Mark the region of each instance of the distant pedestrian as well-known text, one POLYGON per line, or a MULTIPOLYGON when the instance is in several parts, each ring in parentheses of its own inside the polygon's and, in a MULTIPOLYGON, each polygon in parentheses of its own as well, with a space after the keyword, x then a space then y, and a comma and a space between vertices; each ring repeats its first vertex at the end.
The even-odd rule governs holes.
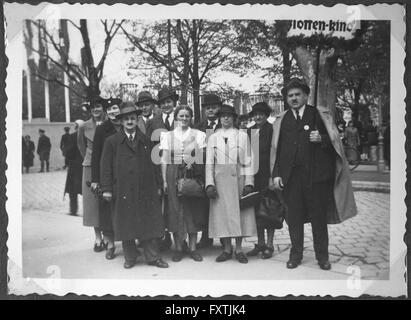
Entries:
POLYGON ((30 135, 25 135, 23 141, 23 164, 26 173, 29 173, 29 170, 33 165, 34 154, 35 148, 34 142, 30 140, 30 135))
POLYGON ((65 189, 64 193, 68 193, 70 201, 70 215, 76 216, 78 211, 78 195, 82 193, 82 166, 83 158, 78 148, 77 141, 77 137, 78 129, 84 122, 81 120, 75 120, 75 133, 69 134, 68 138, 65 142, 65 151, 67 162, 67 175, 66 180, 65 189))
POLYGON ((39 134, 40 136, 38 141, 37 150, 41 164, 41 168, 39 172, 44 172, 44 164, 46 164, 46 171, 49 172, 49 160, 50 156, 51 144, 50 139, 45 134, 45 130, 41 129, 39 129, 39 134))
POLYGON ((353 121, 349 121, 348 124, 348 125, 345 130, 345 134, 346 144, 350 147, 357 149, 359 148, 360 142, 360 138, 358 130, 354 125, 353 121))
POLYGON ((62 135, 60 143, 60 149, 62 152, 62 154, 65 159, 65 163, 63 167, 65 170, 68 165, 68 161, 66 155, 66 149, 68 141, 70 134, 70 127, 65 126, 64 129, 65 133, 62 135))
POLYGON ((104 99, 100 97, 96 97, 86 105, 91 113, 91 118, 79 126, 77 139, 78 147, 83 158, 83 176, 82 180, 83 210, 83 225, 86 226, 93 227, 95 232, 94 251, 96 252, 100 252, 106 249, 106 243, 104 243, 102 234, 99 210, 99 200, 91 188, 92 176, 91 162, 93 146, 93 141, 95 133, 96 127, 102 124, 105 119, 105 115, 102 104, 104 103, 104 99))

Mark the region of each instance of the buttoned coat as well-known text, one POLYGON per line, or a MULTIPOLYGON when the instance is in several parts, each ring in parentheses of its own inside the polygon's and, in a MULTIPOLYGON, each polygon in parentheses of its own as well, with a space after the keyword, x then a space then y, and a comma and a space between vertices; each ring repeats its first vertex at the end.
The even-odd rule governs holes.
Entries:
POLYGON ((91 118, 83 123, 83 124, 79 126, 77 138, 78 148, 83 158, 83 166, 91 166, 91 159, 93 147, 93 141, 95 133, 96 127, 96 122, 91 118))
POLYGON ((244 186, 249 185, 254 186, 254 182, 253 167, 250 155, 251 151, 248 142, 248 137, 246 133, 234 128, 225 145, 222 129, 218 129, 208 140, 207 145, 206 180, 206 186, 212 185, 216 187, 218 195, 216 199, 210 199, 209 226, 209 238, 233 237, 250 236, 256 235, 256 224, 254 212, 254 208, 247 208, 240 211, 239 205, 244 186))
MULTIPOLYGON (((344 153, 344 149, 336 126, 328 108, 322 107, 317 107, 318 113, 323 122, 326 129, 332 145, 335 149, 336 155, 335 175, 333 191, 334 197, 334 201, 327 206, 327 222, 330 224, 340 223, 356 215, 357 213, 357 209, 354 197, 350 175, 348 164, 344 153)), ((270 159, 270 172, 273 173, 274 168, 276 161, 276 156, 279 140, 282 119, 283 119, 287 111, 285 111, 278 116, 273 124, 273 136, 271 144, 270 159)))
POLYGON ((164 225, 161 210, 160 198, 158 191, 161 186, 161 180, 159 167, 154 165, 151 159, 151 154, 152 144, 146 136, 137 129, 132 146, 123 130, 121 131, 109 137, 105 140, 101 164, 101 169, 100 180, 102 191, 111 191, 113 195, 112 203, 113 225, 115 240, 122 241, 134 239, 147 240, 162 237, 164 234, 164 225))

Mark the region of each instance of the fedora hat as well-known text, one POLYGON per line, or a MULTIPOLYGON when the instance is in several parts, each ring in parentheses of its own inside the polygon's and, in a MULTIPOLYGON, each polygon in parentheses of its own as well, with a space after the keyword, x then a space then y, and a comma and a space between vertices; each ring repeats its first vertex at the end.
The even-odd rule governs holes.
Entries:
POLYGON ((262 112, 262 113, 266 114, 267 118, 270 114, 271 112, 271 110, 267 103, 265 102, 258 102, 252 106, 252 110, 249 113, 250 116, 254 116, 256 112, 262 112))
POLYGON ((102 99, 104 100, 102 104, 104 110, 106 110, 110 107, 115 105, 120 106, 120 105, 122 102, 122 100, 118 98, 111 98, 111 97, 107 99, 102 99))
POLYGON ((290 89, 297 89, 295 88, 302 89, 307 95, 310 93, 310 89, 309 87, 304 80, 297 78, 292 78, 284 87, 281 91, 282 95, 285 97, 290 89))
POLYGON ((89 99, 81 105, 83 110, 86 111, 92 110, 91 109, 92 107, 98 104, 104 106, 105 100, 100 96, 95 96, 90 99, 89 99))
POLYGON ((217 117, 221 117, 223 115, 228 114, 232 115, 236 118, 238 116, 234 107, 231 106, 226 104, 223 104, 220 109, 217 113, 217 117))
POLYGON ((136 105, 146 102, 151 102, 157 104, 157 100, 155 100, 152 96, 152 94, 148 91, 142 91, 138 94, 138 98, 136 102, 136 105))
POLYGON ((126 116, 130 114, 134 114, 139 115, 141 114, 141 110, 137 109, 133 101, 125 101, 120 104, 120 114, 116 115, 116 119, 121 119, 126 116))
POLYGON ((158 93, 158 103, 162 102, 163 101, 168 98, 170 98, 175 101, 179 100, 179 96, 172 88, 168 87, 163 87, 158 93))
POLYGON ((220 98, 215 94, 209 93, 211 94, 205 94, 203 97, 203 101, 202 106, 205 107, 209 105, 222 105, 222 102, 220 98))

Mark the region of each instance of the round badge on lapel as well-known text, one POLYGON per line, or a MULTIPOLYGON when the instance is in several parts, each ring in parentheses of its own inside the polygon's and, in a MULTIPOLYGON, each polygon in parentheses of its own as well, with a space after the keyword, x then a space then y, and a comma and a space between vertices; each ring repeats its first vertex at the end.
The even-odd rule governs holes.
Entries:
POLYGON ((304 128, 304 130, 307 130, 305 131, 309 130, 309 126, 307 125, 305 125, 304 128))

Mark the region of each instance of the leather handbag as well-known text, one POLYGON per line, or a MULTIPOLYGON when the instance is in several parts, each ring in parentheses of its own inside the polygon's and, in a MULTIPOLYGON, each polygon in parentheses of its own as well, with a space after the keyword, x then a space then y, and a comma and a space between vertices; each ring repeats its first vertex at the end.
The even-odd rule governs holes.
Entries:
POLYGON ((269 224, 270 224, 272 228, 277 229, 282 229, 284 220, 287 212, 287 207, 285 203, 282 198, 282 194, 278 192, 273 191, 269 191, 261 197, 259 208, 256 212, 256 217, 265 220, 269 224))
POLYGON ((254 207, 259 202, 260 198, 261 197, 259 192, 257 191, 250 193, 247 195, 240 198, 240 210, 245 209, 250 207, 254 207))
POLYGON ((183 178, 178 179, 177 182, 177 196, 180 197, 187 197, 202 198, 206 196, 204 185, 204 183, 198 179, 194 178, 187 178, 187 169, 184 169, 184 174, 183 178))

